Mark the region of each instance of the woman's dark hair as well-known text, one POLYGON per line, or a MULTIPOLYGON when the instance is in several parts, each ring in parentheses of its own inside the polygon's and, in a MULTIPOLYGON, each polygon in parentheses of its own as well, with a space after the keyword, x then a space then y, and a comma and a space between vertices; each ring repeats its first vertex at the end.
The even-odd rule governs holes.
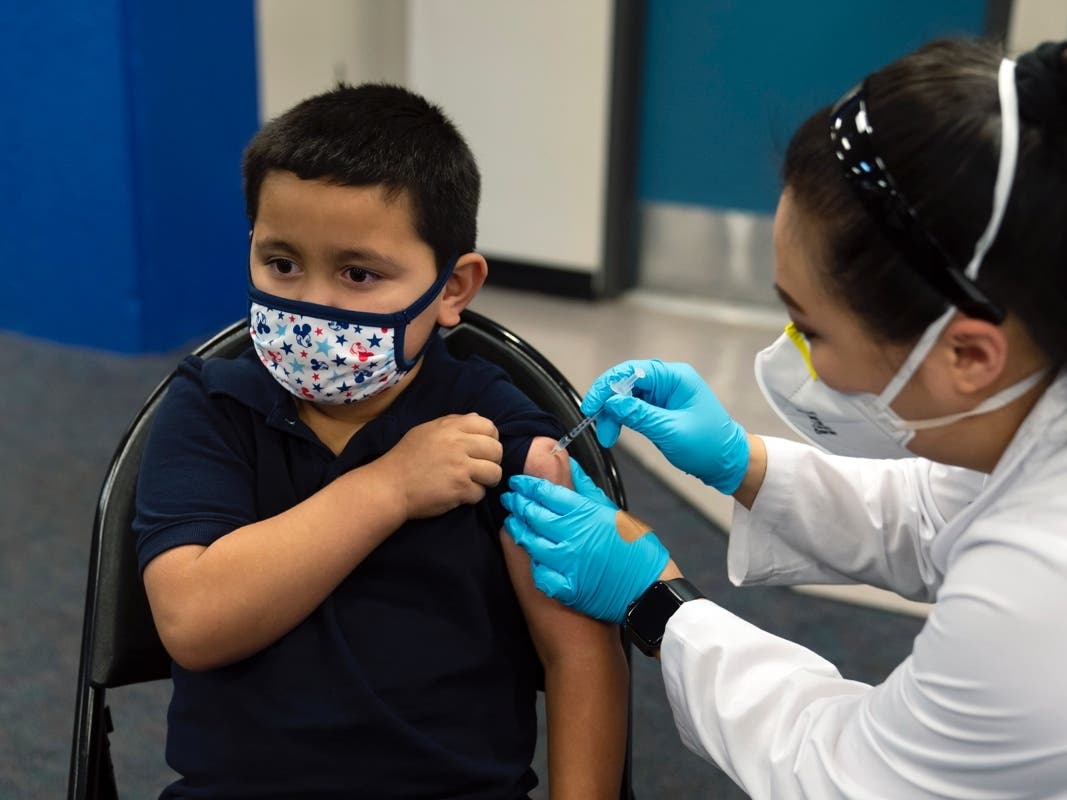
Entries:
POLYGON ((247 216, 254 226, 262 183, 270 170, 286 170, 303 179, 320 179, 347 186, 381 185, 389 200, 406 192, 411 201, 414 227, 421 238, 433 249, 439 270, 452 257, 474 250, 476 243, 480 177, 475 159, 463 137, 441 109, 402 87, 368 83, 357 87, 344 85, 305 100, 264 126, 247 146, 242 163, 247 216))
MULTIPOLYGON (((996 73, 1003 54, 995 44, 972 40, 945 40, 932 43, 870 75, 866 83, 869 119, 882 160, 921 223, 961 269, 967 265, 989 220, 998 163, 1001 125, 996 73)), ((1019 158, 1010 198, 998 235, 983 262, 976 284, 991 300, 1015 314, 1054 365, 1067 364, 1067 67, 1063 45, 1048 44, 1020 58, 1016 69, 1020 122, 1019 158)), ((947 307, 946 301, 910 268, 858 199, 833 152, 829 134, 829 107, 808 118, 794 135, 787 150, 782 180, 800 211, 817 224, 824 253, 826 286, 839 295, 877 337, 900 343, 912 342, 947 307)))

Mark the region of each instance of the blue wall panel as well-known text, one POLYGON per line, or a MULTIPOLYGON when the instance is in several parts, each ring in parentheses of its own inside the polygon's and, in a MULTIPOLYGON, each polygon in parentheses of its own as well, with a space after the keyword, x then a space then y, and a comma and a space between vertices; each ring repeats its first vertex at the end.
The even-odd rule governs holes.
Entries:
POLYGON ((8 76, 0 86, 0 235, 9 268, 0 277, 0 327, 80 345, 126 352, 162 351, 204 336, 244 313, 247 230, 240 188, 240 152, 257 127, 253 9, 251 0, 225 3, 103 0, 81 3, 59 0, 0 0, 0 68, 8 76))
POLYGON ((123 350, 140 339, 129 155, 126 126, 128 111, 121 52, 119 11, 114 3, 72 4, 59 0, 40 0, 30 3, 2 0, 0 15, 0 242, 5 261, 0 273, 0 327, 68 341, 103 346, 122 335, 126 340, 123 350))
POLYGON ((137 99, 131 120, 136 171, 134 175, 142 297, 145 305, 143 349, 161 350, 214 331, 246 312, 248 229, 241 190, 240 161, 242 150, 258 126, 253 3, 210 0, 176 2, 128 2, 127 20, 130 94, 137 99))
POLYGON ((869 72, 929 40, 944 35, 981 33, 986 0, 869 0, 823 0, 818 3, 763 2, 755 0, 648 0, 641 120, 638 189, 640 202, 667 202, 771 212, 777 202, 779 165, 793 129, 811 113, 830 103, 869 72))

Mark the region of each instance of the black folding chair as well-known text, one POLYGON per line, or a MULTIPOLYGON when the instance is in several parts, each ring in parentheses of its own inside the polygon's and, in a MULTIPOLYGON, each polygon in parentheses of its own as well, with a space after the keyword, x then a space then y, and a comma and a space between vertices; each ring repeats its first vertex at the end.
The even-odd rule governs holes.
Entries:
MULTIPOLYGON (((107 689, 170 677, 170 660, 156 632, 138 570, 131 529, 137 476, 143 447, 159 402, 169 383, 169 376, 152 392, 116 450, 100 493, 92 536, 87 593, 75 711, 68 800, 110 800, 118 797, 108 738, 113 727, 106 701, 107 689)), ((458 326, 442 330, 449 351, 456 356, 478 355, 502 367, 521 390, 542 409, 553 413, 568 430, 582 418, 578 408, 579 396, 563 375, 539 352, 515 334, 482 315, 466 309, 458 326)), ((589 475, 621 507, 625 507, 624 491, 611 454, 600 447, 589 428, 567 448, 589 475)), ((228 327, 194 351, 202 357, 235 357, 249 345, 246 321, 242 320, 228 327)), ((621 799, 632 800, 630 747, 628 743, 621 799)))

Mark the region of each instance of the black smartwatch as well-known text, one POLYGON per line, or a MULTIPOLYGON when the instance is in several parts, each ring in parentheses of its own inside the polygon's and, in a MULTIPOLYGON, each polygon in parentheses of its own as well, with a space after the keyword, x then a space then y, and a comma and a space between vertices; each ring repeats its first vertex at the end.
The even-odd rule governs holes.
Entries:
POLYGON ((678 578, 665 581, 656 581, 636 600, 628 608, 625 619, 625 629, 631 642, 646 655, 653 656, 660 648, 668 620, 683 603, 691 600, 704 598, 703 594, 685 578, 678 578))

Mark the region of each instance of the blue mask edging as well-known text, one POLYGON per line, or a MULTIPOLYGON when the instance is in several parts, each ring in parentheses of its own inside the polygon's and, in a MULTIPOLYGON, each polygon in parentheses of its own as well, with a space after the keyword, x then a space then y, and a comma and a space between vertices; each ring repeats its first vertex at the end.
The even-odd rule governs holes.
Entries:
POLYGON ((330 306, 287 299, 264 292, 254 287, 249 270, 248 295, 250 303, 257 303, 288 313, 314 317, 368 327, 388 327, 394 330, 395 359, 399 368, 404 371, 410 371, 424 354, 432 339, 432 334, 410 361, 404 355, 407 325, 430 305, 452 275, 460 256, 452 257, 432 285, 409 306, 399 311, 390 313, 378 313, 351 311, 330 306))

